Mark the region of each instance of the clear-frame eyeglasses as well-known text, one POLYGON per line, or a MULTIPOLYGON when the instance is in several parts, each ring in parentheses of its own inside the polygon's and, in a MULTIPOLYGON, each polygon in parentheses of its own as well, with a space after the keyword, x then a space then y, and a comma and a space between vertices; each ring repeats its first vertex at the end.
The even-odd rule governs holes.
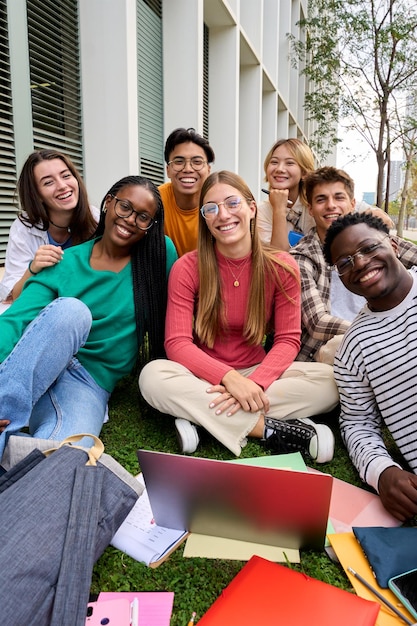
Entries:
POLYGON ((233 195, 228 197, 222 202, 217 203, 213 202, 209 202, 203 205, 200 210, 202 215, 206 219, 212 219, 218 215, 219 211, 219 206, 222 205, 232 214, 239 212, 242 203, 242 199, 238 196, 233 195))
POLYGON ((178 172, 183 170, 187 162, 189 162, 191 167, 194 171, 200 171, 207 162, 203 157, 199 156, 195 156, 190 158, 186 158, 181 156, 178 156, 167 163, 172 166, 173 170, 178 172))
POLYGON ((115 205, 114 209, 117 216, 125 219, 129 218, 134 212, 135 216, 135 223, 138 228, 143 231, 149 230, 157 221, 148 214, 144 212, 139 212, 134 209, 130 201, 123 199, 118 198, 114 195, 112 195, 115 201, 115 205))

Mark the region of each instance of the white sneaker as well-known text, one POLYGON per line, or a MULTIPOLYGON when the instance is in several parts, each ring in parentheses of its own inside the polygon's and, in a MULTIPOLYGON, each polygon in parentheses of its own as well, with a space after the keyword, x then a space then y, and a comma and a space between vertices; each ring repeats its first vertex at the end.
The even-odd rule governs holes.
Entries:
POLYGON ((188 420, 181 418, 175 418, 175 425, 177 433, 177 438, 181 452, 184 454, 191 454, 195 452, 199 443, 199 438, 196 426, 188 420))
POLYGON ((318 463, 324 463, 332 460, 334 452, 334 435, 330 428, 324 424, 318 424, 307 418, 281 420, 265 417, 265 433, 263 441, 266 446, 278 454, 298 451, 303 452, 318 463))

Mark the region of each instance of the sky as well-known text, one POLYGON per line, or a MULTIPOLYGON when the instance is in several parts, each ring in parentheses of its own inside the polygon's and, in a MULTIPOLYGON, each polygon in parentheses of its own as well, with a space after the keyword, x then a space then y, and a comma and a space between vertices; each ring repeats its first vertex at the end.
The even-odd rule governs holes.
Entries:
POLYGON ((358 201, 362 200, 363 192, 376 192, 377 167, 375 155, 365 142, 360 140, 354 131, 345 132, 340 128, 339 135, 342 140, 338 145, 337 150, 337 167, 346 171, 353 179, 355 183, 355 196, 358 201))
MULTIPOLYGON (((357 132, 353 131, 346 131, 341 127, 339 127, 339 137, 342 141, 338 144, 337 149, 336 163, 337 167, 346 171, 353 179, 355 183, 355 196, 358 201, 362 200, 363 192, 371 192, 376 193, 377 167, 375 153, 371 150, 366 142, 362 140, 357 132)), ((397 150, 393 150, 391 157, 393 161, 398 160, 402 160, 402 154, 397 150)))

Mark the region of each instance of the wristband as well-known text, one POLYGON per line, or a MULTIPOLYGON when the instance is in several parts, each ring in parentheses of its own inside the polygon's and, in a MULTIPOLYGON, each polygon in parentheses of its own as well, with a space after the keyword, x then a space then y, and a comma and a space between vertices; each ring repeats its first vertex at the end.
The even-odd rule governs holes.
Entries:
POLYGON ((28 268, 29 272, 34 276, 38 274, 38 272, 34 272, 31 268, 31 266, 33 261, 34 260, 30 261, 28 268))

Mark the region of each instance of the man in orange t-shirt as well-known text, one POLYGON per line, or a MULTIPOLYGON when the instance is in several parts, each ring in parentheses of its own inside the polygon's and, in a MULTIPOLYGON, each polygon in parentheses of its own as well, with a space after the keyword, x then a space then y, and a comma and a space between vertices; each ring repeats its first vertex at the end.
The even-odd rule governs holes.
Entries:
POLYGON ((159 188, 164 208, 164 220, 165 234, 171 238, 177 250, 179 256, 197 248, 198 226, 199 198, 202 186, 210 171, 215 158, 215 154, 208 141, 200 135, 192 128, 177 128, 169 136, 166 141, 164 153, 167 174, 171 182, 164 183, 159 188))

